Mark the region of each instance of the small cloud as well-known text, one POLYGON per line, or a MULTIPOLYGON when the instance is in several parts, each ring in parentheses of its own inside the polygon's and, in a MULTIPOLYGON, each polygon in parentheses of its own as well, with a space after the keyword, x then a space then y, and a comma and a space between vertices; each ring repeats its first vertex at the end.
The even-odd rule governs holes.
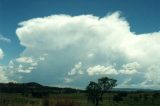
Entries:
POLYGON ((105 66, 97 65, 92 67, 89 67, 87 70, 88 75, 92 76, 95 75, 117 75, 118 73, 116 69, 115 70, 114 66, 111 65, 106 67, 105 66))
POLYGON ((0 41, 7 42, 5 43, 10 43, 12 41, 10 39, 5 37, 0 34, 0 41))
POLYGON ((40 62, 41 61, 44 61, 46 59, 43 57, 39 57, 40 62))
POLYGON ((5 71, 3 70, 3 66, 0 66, 0 82, 9 82, 9 80, 7 76, 6 75, 5 71))
POLYGON ((16 61, 20 63, 33 63, 33 59, 30 57, 19 57, 21 58, 17 58, 16 61))
POLYGON ((94 55, 94 53, 89 53, 87 57, 90 58, 92 58, 94 55))
POLYGON ((33 62, 32 64, 31 62, 31 66, 37 66, 39 64, 37 62, 33 62))
MULTIPOLYGON (((44 61, 46 59, 42 56, 40 56, 37 58, 30 57, 24 56, 11 60, 10 61, 8 65, 9 66, 5 66, 9 69, 7 70, 11 70, 11 72, 15 74, 16 72, 16 75, 18 73, 30 73, 37 68, 38 64, 40 61, 44 61)), ((17 76, 20 77, 21 77, 21 76, 17 76)), ((21 74, 18 74, 19 75, 21 74)))
POLYGON ((133 79, 129 78, 125 80, 124 81, 122 84, 123 85, 129 85, 131 80, 133 79))
POLYGON ((154 64, 150 66, 149 66, 147 70, 147 73, 145 73, 146 83, 151 84, 149 83, 155 84, 159 84, 160 82, 159 78, 160 80, 160 74, 159 70, 160 68, 160 64, 154 64))
POLYGON ((12 69, 14 68, 14 63, 11 59, 8 65, 9 68, 12 69))
POLYGON ((137 73, 137 69, 138 70, 140 66, 137 62, 132 62, 134 63, 129 63, 122 66, 124 68, 118 72, 121 72, 119 73, 130 75, 137 73))
POLYGON ((34 68, 35 67, 26 67, 20 64, 17 69, 18 72, 23 73, 31 73, 34 68))
POLYGON ((83 74, 82 67, 82 63, 80 61, 77 65, 76 63, 74 67, 69 73, 68 71, 68 75, 83 74))
POLYGON ((20 69, 19 71, 18 69, 18 72, 25 73, 31 73, 32 71, 33 70, 26 69, 22 70, 24 69, 20 69))
POLYGON ((0 60, 3 59, 4 55, 4 53, 2 49, 0 47, 0 60))
POLYGON ((69 78, 64 78, 64 82, 67 83, 71 83, 73 80, 69 78))
POLYGON ((93 58, 95 56, 96 50, 94 49, 93 49, 89 50, 89 52, 87 54, 88 59, 89 58, 93 58))

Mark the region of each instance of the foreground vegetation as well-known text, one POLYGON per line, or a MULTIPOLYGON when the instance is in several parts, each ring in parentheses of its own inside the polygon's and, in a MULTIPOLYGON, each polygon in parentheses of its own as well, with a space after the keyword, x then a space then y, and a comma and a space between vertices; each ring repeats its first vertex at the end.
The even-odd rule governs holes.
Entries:
MULTIPOLYGON (((59 94, 51 94, 47 97, 37 98, 30 96, 32 95, 27 96, 17 93, 7 94, 9 93, 1 93, 0 96, 0 106, 92 106, 94 105, 90 102, 88 102, 87 97, 85 93, 59 94)), ((106 93, 105 93, 103 102, 100 102, 99 106, 160 106, 160 93, 156 92, 148 92, 144 93, 140 92, 110 92, 106 93)))
POLYGON ((91 81, 86 88, 86 90, 75 89, 71 88, 66 88, 50 87, 41 85, 37 83, 32 82, 30 83, 0 83, 0 106, 160 106, 160 91, 150 90, 139 90, 133 91, 111 90, 115 85, 116 87, 116 80, 105 77, 98 79, 98 81, 96 82, 91 81))

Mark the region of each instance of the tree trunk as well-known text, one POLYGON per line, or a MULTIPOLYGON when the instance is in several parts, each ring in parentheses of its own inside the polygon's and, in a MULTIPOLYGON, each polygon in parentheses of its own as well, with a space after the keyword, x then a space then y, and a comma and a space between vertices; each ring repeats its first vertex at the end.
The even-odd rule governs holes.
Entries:
POLYGON ((100 100, 96 99, 96 105, 94 106, 98 106, 99 105, 99 101, 100 100))
POLYGON ((104 92, 102 91, 100 95, 100 101, 103 101, 103 96, 104 92))

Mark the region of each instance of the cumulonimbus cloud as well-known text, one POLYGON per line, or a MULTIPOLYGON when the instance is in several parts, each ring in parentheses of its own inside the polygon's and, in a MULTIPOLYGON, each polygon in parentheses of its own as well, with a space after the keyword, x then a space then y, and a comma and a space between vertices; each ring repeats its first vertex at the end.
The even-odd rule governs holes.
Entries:
MULTIPOLYGON (((153 74, 155 73, 151 71, 147 71, 150 66, 155 65, 160 62, 160 44, 159 46, 160 38, 160 32, 147 33, 141 34, 136 34, 130 31, 130 26, 123 16, 122 18, 119 12, 115 12, 115 13, 101 17, 90 15, 86 15, 72 16, 63 14, 61 15, 53 15, 45 17, 35 18, 25 21, 19 23, 20 26, 17 28, 16 33, 21 45, 26 48, 22 54, 23 56, 28 55, 37 56, 41 54, 47 53, 47 58, 43 62, 40 69, 45 69, 48 71, 40 71, 43 73, 48 73, 58 79, 55 74, 56 73, 60 77, 64 78, 77 62, 81 61, 83 64, 83 70, 88 70, 89 73, 94 71, 89 71, 88 67, 103 69, 103 73, 109 73, 106 67, 108 67, 115 63, 116 65, 113 67, 119 70, 123 67, 127 69, 121 70, 118 74, 116 73, 118 80, 122 80, 122 77, 118 77, 120 73, 124 79, 128 79, 127 74, 128 72, 131 78, 130 82, 136 82, 136 80, 141 79, 141 83, 151 78, 152 77, 147 77, 141 78, 138 76, 142 75, 146 76, 148 72, 153 74), (129 64, 130 66, 123 66, 133 62, 137 64, 129 64), (137 68, 133 70, 128 69, 128 67, 131 68, 137 68), (135 74, 132 76, 130 75, 135 74)), ((101 70, 97 74, 101 76, 101 70)), ((89 77, 88 75, 84 77, 89 77)), ((34 74, 31 75, 34 77, 34 74)))

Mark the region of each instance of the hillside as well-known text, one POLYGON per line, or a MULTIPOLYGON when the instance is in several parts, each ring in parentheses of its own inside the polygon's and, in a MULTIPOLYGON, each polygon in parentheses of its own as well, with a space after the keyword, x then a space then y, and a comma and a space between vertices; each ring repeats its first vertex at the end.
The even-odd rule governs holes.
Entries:
POLYGON ((25 95, 31 94, 32 96, 36 95, 34 96, 47 96, 49 94, 66 93, 72 93, 83 92, 82 90, 71 88, 64 88, 54 87, 44 86, 40 84, 34 82, 30 82, 28 83, 0 83, 0 93, 21 93, 25 95))

